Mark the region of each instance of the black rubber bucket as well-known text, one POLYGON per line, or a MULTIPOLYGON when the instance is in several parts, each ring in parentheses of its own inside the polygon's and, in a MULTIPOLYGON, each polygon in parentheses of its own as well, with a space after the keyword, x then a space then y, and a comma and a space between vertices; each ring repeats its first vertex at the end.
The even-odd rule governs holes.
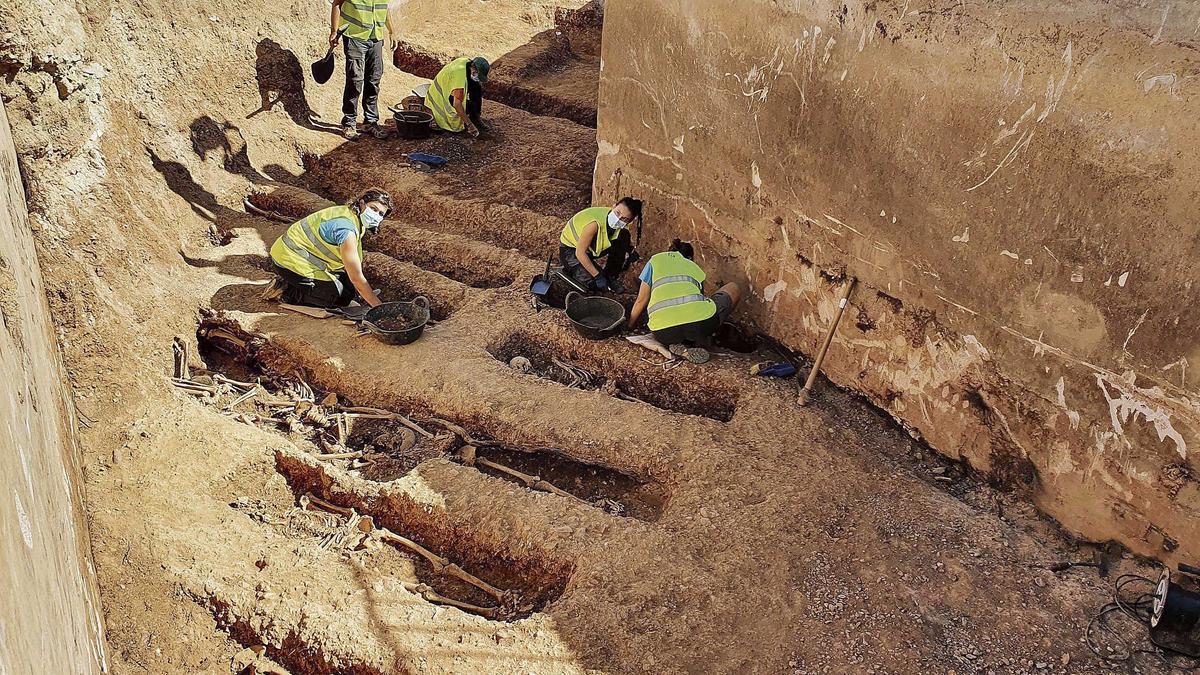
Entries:
POLYGON ((432 133, 431 125, 433 118, 431 113, 420 111, 400 110, 392 108, 398 134, 401 138, 410 139, 419 139, 428 138, 432 133))
POLYGON ((371 309, 363 318, 364 325, 383 343, 395 345, 405 345, 416 341, 422 334, 430 318, 429 301, 423 296, 419 296, 410 302, 398 302, 384 303, 371 309), (385 327, 389 320, 400 320, 407 326, 398 330, 385 327))
POLYGON ((603 340, 616 334, 625 319, 625 309, 620 303, 609 298, 595 296, 583 297, 571 291, 566 298, 566 313, 576 331, 589 340, 603 340))

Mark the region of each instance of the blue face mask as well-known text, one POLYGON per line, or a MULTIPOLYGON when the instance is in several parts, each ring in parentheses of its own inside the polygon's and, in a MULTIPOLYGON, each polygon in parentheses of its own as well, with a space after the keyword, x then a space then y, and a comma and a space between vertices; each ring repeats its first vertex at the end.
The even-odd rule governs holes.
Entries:
POLYGON ((379 225, 383 222, 384 216, 371 207, 366 207, 361 214, 360 217, 365 229, 373 233, 378 230, 379 225))

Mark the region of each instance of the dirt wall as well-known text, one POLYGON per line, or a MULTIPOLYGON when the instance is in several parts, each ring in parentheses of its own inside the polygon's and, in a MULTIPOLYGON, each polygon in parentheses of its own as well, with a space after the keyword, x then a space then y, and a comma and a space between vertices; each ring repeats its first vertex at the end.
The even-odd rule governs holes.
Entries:
POLYGON ((1193 268, 1200 219, 1194 193, 1200 162, 1188 149, 1200 141, 1196 97, 1200 9, 1167 2, 965 3, 904 0, 791 2, 653 0, 607 3, 603 47, 596 198, 604 202, 627 192, 650 199, 647 236, 653 249, 678 236, 694 240, 710 278, 744 282, 751 290, 742 315, 791 346, 814 353, 847 274, 861 281, 826 365, 831 380, 863 393, 940 451, 963 460, 1006 487, 1025 491, 1069 529, 1093 540, 1116 539, 1138 552, 1166 559, 1200 557, 1199 375, 1187 365, 1200 357, 1193 268))
POLYGON ((45 300, 41 274, 30 233, 23 190, 7 116, 0 107, 0 382, 0 561, 0 672, 93 673, 106 667, 102 626, 79 487, 79 474, 74 431, 76 422, 45 300))

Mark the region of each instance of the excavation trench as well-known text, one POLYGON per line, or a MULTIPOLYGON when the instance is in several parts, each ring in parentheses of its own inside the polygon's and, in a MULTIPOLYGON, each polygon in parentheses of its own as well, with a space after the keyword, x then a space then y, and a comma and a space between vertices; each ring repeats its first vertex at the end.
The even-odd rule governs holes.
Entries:
POLYGON ((512 284, 517 275, 509 260, 485 252, 485 248, 491 251, 496 249, 444 235, 423 231, 416 232, 393 229, 367 241, 369 248, 400 261, 411 263, 423 269, 437 273, 472 288, 501 288, 512 284))
MULTIPOLYGON (((486 99, 538 115, 567 119, 584 126, 595 128, 597 119, 595 82, 598 78, 599 57, 573 50, 572 40, 559 31, 549 30, 534 37, 530 43, 498 59, 494 67, 495 76, 490 78, 485 91, 486 99)), ((405 72, 432 79, 444 64, 440 58, 406 42, 402 42, 395 56, 395 64, 405 72)))
MULTIPOLYGON (((406 230, 409 223, 421 236, 438 243, 428 256, 438 255, 437 247, 463 251, 482 260, 484 272, 498 268, 483 280, 502 286, 493 276, 512 275, 523 260, 544 260, 548 251, 556 249, 557 236, 568 213, 563 204, 587 202, 587 194, 567 195, 591 181, 584 173, 576 176, 563 167, 551 168, 551 172, 572 174, 565 179, 558 175, 510 176, 500 171, 483 172, 463 190, 445 186, 404 166, 388 173, 373 167, 360 167, 356 158, 336 152, 322 157, 307 156, 305 161, 310 170, 303 179, 305 187, 281 186, 246 196, 246 211, 287 224, 336 203, 345 203, 357 197, 364 184, 377 184, 391 192, 395 210, 382 227, 379 237, 366 239, 366 247, 403 258, 412 246, 391 250, 382 242, 392 233, 406 230), (523 201, 513 204, 499 202, 486 187, 491 183, 523 189, 523 201), (549 216, 539 211, 558 213, 549 216)), ((422 152, 467 157, 463 152, 483 153, 466 163, 509 165, 515 158, 488 158, 485 149, 459 150, 459 139, 437 140, 437 144, 419 148, 422 152)), ((459 181, 459 174, 472 169, 457 166, 443 170, 459 181)), ((480 270, 467 269, 466 283, 476 284, 480 270)), ((394 156, 378 157, 387 166, 395 166, 394 156)), ((563 140, 570 147, 572 138, 563 140)))
POLYGON ((467 286, 436 272, 428 271, 411 263, 399 261, 381 253, 367 252, 364 258, 363 270, 367 278, 380 292, 380 299, 385 302, 396 301, 409 301, 423 295, 429 302, 431 317, 436 321, 444 321, 465 304, 472 290, 467 286))
POLYGON ((310 452, 314 458, 354 471, 370 481, 385 483, 403 478, 423 462, 443 457, 535 491, 545 492, 602 510, 612 515, 654 522, 662 515, 668 497, 664 486, 656 482, 643 480, 613 469, 572 459, 559 450, 498 443, 473 430, 433 416, 410 418, 355 398, 352 391, 311 391, 304 369, 264 339, 248 333, 229 320, 214 318, 203 321, 198 331, 200 351, 209 370, 244 383, 257 382, 267 390, 261 398, 244 400, 237 406, 229 406, 243 393, 232 391, 217 404, 243 421, 263 423, 287 434, 296 445, 310 452), (270 400, 288 401, 308 397, 309 402, 290 407, 270 400))
MULTIPOLYGON (((603 25, 603 10, 596 2, 573 10, 560 8, 556 10, 555 27, 537 34, 527 43, 495 60, 485 91, 486 100, 525 110, 536 115, 564 118, 592 128, 596 128, 597 90, 596 83, 599 79, 601 36, 603 25)), ((402 42, 394 58, 395 66, 407 72, 432 80, 444 63, 441 58, 407 42, 402 42)))
POLYGON ((376 528, 383 528, 423 548, 486 585, 504 592, 509 599, 504 600, 448 571, 407 546, 396 544, 392 538, 380 539, 411 560, 418 579, 437 594, 454 602, 494 610, 482 614, 490 618, 510 621, 526 617, 541 609, 561 595, 573 570, 569 564, 549 557, 532 548, 522 547, 519 551, 503 545, 503 538, 479 533, 474 525, 456 522, 439 509, 417 501, 396 485, 382 486, 359 481, 312 458, 288 451, 277 451, 276 468, 285 478, 300 503, 311 501, 313 497, 337 509, 352 509, 359 514, 371 517, 376 528))
MULTIPOLYGON (((193 594, 193 599, 211 613, 217 626, 243 647, 252 648, 262 646, 266 655, 295 675, 383 675, 387 671, 359 662, 350 662, 345 658, 328 654, 319 646, 307 641, 294 631, 290 631, 279 644, 274 644, 254 627, 255 622, 238 616, 236 611, 229 603, 214 595, 197 596, 193 594)), ((241 670, 238 675, 249 671, 241 670)))
POLYGON ((629 351, 622 355, 611 349, 604 353, 590 348, 595 343, 551 337, 543 337, 521 330, 501 340, 488 350, 494 358, 512 367, 514 371, 547 379, 569 387, 601 391, 617 398, 643 403, 665 411, 729 422, 736 412, 737 392, 719 383, 701 370, 679 367, 671 370, 630 358, 629 351), (527 359, 528 367, 519 361, 513 361, 519 358, 527 359))

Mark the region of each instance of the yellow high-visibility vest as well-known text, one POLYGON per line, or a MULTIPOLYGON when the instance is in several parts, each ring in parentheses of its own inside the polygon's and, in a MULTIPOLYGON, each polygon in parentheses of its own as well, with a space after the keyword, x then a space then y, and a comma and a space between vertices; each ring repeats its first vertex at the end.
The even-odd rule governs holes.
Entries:
POLYGON ((596 222, 598 226, 596 236, 592 243, 590 250, 593 257, 601 257, 612 245, 607 225, 607 220, 612 208, 602 207, 590 207, 579 212, 569 219, 560 236, 560 243, 575 249, 578 245, 580 236, 590 222, 596 222))
POLYGON ((358 214, 348 206, 340 205, 320 210, 292 224, 271 246, 270 256, 275 263, 304 277, 324 281, 332 280, 332 275, 343 270, 345 266, 338 246, 325 241, 320 235, 319 228, 323 223, 341 218, 349 219, 354 225, 357 233, 356 241, 360 259, 362 255, 363 226, 358 214))
POLYGON ((706 277, 704 271, 696 264, 679 253, 672 251, 653 255, 648 263, 651 268, 651 293, 648 306, 648 325, 651 330, 658 330, 705 320, 717 314, 716 303, 703 294, 702 283, 706 277))
POLYGON ((465 109, 467 99, 469 95, 467 65, 472 60, 467 57, 460 57, 452 61, 441 69, 433 81, 428 91, 425 103, 430 109, 437 125, 443 130, 460 133, 466 127, 449 100, 452 92, 462 88, 464 97, 462 103, 465 109))
POLYGON ((344 0, 340 8, 341 18, 345 28, 344 35, 348 37, 363 40, 378 39, 382 38, 388 15, 388 7, 389 3, 385 0, 344 0))

